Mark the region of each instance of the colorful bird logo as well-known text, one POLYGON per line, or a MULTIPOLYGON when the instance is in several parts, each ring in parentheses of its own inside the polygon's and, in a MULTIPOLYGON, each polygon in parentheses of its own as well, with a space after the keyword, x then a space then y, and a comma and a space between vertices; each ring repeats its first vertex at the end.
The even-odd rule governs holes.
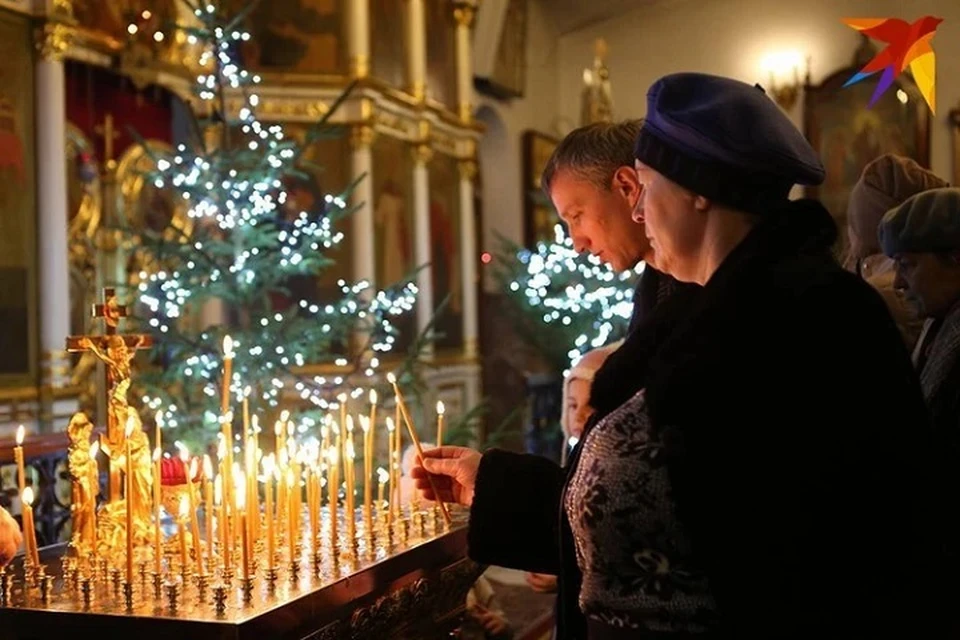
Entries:
POLYGON ((882 70, 882 75, 868 105, 872 107, 898 76, 909 66, 918 87, 931 110, 935 114, 935 54, 930 43, 942 18, 926 16, 910 24, 900 19, 843 19, 844 23, 870 37, 888 45, 842 86, 850 86, 882 70))

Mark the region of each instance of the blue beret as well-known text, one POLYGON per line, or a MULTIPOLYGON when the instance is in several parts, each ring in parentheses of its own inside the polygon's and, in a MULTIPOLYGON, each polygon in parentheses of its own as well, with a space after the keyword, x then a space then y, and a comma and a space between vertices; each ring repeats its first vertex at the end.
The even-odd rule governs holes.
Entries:
POLYGON ((738 209, 759 213, 785 202, 794 184, 819 185, 824 181, 825 171, 817 153, 781 110, 758 85, 750 85, 733 79, 698 73, 676 73, 659 78, 648 91, 646 121, 636 143, 635 157, 673 181, 699 194, 738 209))
POLYGON ((902 253, 930 253, 960 251, 960 188, 938 188, 918 193, 886 213, 880 223, 878 234, 881 248, 889 258, 902 253))

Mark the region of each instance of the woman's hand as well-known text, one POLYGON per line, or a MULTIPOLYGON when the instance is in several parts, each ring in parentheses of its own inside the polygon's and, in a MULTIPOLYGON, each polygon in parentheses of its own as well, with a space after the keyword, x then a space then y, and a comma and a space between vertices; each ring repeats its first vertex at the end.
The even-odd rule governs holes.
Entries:
POLYGON ((468 507, 472 504, 477 474, 482 454, 469 448, 453 446, 445 446, 437 448, 428 449, 423 452, 423 459, 418 459, 411 471, 411 476, 414 480, 416 488, 421 491, 423 498, 427 500, 436 500, 438 496, 441 501, 460 504, 468 507))
POLYGON ((0 567, 4 566, 10 562, 14 557, 22 542, 22 536, 20 528, 12 516, 4 509, 0 506, 0 567))
POLYGON ((533 591, 540 593, 556 593, 558 585, 558 580, 557 576, 547 574, 531 573, 526 573, 525 576, 526 581, 533 591))

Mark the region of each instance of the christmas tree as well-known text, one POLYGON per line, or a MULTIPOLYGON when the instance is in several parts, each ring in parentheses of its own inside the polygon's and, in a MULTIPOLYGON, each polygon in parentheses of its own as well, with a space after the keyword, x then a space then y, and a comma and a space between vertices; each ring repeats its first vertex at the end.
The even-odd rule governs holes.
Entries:
POLYGON ((610 343, 625 336, 633 306, 632 298, 637 276, 643 269, 642 262, 635 270, 618 273, 592 255, 578 254, 561 225, 556 225, 554 243, 538 243, 532 251, 502 238, 496 262, 495 276, 510 303, 518 332, 542 355, 552 370, 561 376, 587 351, 610 343))
POLYGON ((310 144, 340 132, 328 120, 350 91, 345 91, 301 145, 286 137, 280 124, 264 124, 257 119, 259 76, 244 69, 239 56, 240 45, 250 38, 242 26, 249 9, 231 16, 214 2, 198 5, 188 2, 197 20, 186 30, 189 42, 202 48, 195 93, 207 110, 195 120, 193 139, 178 145, 171 156, 155 154, 156 172, 151 178, 158 189, 171 190, 189 209, 190 228, 166 229, 161 233, 136 229, 141 251, 156 268, 140 274, 139 297, 143 319, 158 345, 154 366, 138 378, 148 412, 162 412, 166 427, 179 427, 178 438, 207 440, 218 428, 225 350, 233 357, 230 387, 235 397, 248 392, 252 410, 293 409, 291 399, 306 408, 296 416, 303 428, 315 425, 343 394, 366 395, 382 355, 392 349, 397 334, 391 320, 413 308, 416 288, 409 280, 377 291, 367 282, 339 282, 337 297, 318 294, 317 277, 334 263, 329 254, 343 238, 342 225, 353 211, 348 204, 351 184, 341 193, 325 195, 311 211, 292 206, 286 189, 291 177, 303 177, 302 151, 310 144), (303 375, 302 367, 321 363, 336 364, 341 374, 329 377, 303 375), (208 327, 200 320, 213 308, 215 318, 208 327))

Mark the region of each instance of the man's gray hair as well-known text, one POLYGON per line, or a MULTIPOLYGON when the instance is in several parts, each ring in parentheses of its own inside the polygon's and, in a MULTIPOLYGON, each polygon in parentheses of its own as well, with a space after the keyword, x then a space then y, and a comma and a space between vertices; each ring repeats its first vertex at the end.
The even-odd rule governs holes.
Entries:
POLYGON ((601 189, 609 190, 614 174, 622 166, 632 167, 634 163, 634 146, 643 124, 642 118, 615 123, 595 123, 576 129, 570 133, 559 143, 546 164, 541 176, 541 188, 549 198, 552 185, 559 171, 570 172, 579 178, 590 182, 601 189))

